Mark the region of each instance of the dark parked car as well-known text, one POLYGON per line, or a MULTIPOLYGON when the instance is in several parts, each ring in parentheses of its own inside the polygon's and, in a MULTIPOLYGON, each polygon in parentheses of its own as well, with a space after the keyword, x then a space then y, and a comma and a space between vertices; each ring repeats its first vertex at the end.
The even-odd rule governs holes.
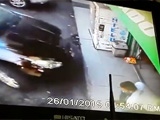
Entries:
MULTIPOLYGON (((64 41, 61 37, 61 30, 58 28, 54 26, 40 20, 37 20, 31 17, 26 16, 7 10, 3 8, 0 8, 0 60, 2 61, 6 61, 14 64, 18 67, 24 72, 32 76, 36 76, 39 77, 51 70, 60 69, 65 68, 63 67, 69 66, 69 63, 71 63, 73 59, 75 54, 71 46, 72 46, 70 41, 65 41, 64 45, 64 41)), ((75 43, 78 45, 80 44, 75 43)))

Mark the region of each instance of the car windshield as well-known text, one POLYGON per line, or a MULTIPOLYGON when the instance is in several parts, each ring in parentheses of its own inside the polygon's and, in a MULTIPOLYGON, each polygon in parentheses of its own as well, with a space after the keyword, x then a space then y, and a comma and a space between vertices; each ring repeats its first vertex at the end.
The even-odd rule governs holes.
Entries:
POLYGON ((12 27, 17 25, 21 19, 19 16, 13 13, 3 9, 4 8, 0 8, 0 35, 1 35, 7 30, 12 27))

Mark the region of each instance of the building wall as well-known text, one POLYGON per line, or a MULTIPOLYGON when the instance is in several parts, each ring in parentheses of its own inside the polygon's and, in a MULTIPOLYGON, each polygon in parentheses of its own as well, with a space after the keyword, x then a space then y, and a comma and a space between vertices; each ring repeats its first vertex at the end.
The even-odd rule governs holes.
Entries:
POLYGON ((138 53, 138 51, 140 48, 139 44, 137 42, 131 34, 129 32, 128 41, 127 39, 128 50, 127 55, 130 56, 136 57, 138 53))

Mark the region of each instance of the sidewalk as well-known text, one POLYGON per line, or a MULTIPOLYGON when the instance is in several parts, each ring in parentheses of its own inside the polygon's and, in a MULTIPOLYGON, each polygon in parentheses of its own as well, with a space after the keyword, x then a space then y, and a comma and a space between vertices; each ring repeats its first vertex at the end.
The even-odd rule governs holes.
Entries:
POLYGON ((74 6, 76 7, 89 8, 90 1, 82 0, 72 0, 73 7, 74 6))
MULTIPOLYGON (((138 78, 131 64, 127 64, 123 59, 123 58, 114 57, 112 53, 112 52, 97 50, 94 48, 92 38, 89 31, 90 27, 90 17, 89 19, 90 14, 90 10, 87 8, 80 7, 74 6, 74 10, 76 22, 78 30, 79 37, 80 39, 82 52, 85 65, 86 78, 88 93, 89 98, 95 101, 98 100, 102 100, 100 101, 105 102, 110 99, 109 98, 109 89, 108 74, 112 74, 113 81, 112 79, 113 87, 113 89, 115 100, 119 99, 120 91, 120 89, 119 84, 124 81, 128 81, 137 82, 138 78)), ((97 108, 92 108, 95 110, 105 110, 107 109, 103 106, 104 107, 97 106, 97 108)))
MULTIPOLYGON (((106 65, 106 74, 107 72, 107 71, 111 73, 117 73, 122 75, 122 74, 126 75, 126 74, 130 77, 131 81, 140 81, 144 82, 148 87, 151 90, 157 95, 160 96, 159 87, 160 89, 160 75, 153 69, 151 65, 148 64, 143 62, 142 65, 142 69, 139 68, 139 65, 133 65, 129 65, 125 63, 121 59, 113 57, 110 52, 98 51, 92 48, 93 49, 89 51, 93 53, 92 54, 90 53, 91 56, 94 52, 93 52, 94 50, 96 54, 100 54, 98 56, 103 58, 99 58, 103 61, 101 61, 101 64, 104 68, 106 65), (112 67, 115 66, 116 66, 116 69, 112 67), (119 66, 122 69, 118 69, 119 66), (121 67, 123 66, 128 66, 126 67, 121 67), (136 79, 135 75, 136 77, 137 75, 137 80, 136 79), (134 74, 133 72, 132 70, 134 70, 134 74), (111 71, 113 70, 114 72, 111 71), (132 68, 130 67, 132 66, 132 68), (115 60, 112 60, 113 59, 115 60), (108 61, 110 62, 107 62, 108 61), (118 71, 119 70, 121 71, 118 71)), ((77 12, 77 19, 78 19, 82 20, 77 23, 79 23, 82 25, 77 25, 79 29, 79 32, 80 38, 84 38, 89 35, 87 30, 88 30, 90 26, 89 19, 86 18, 89 16, 90 16, 89 9, 79 8, 79 12, 77 12), (84 32, 85 34, 82 34, 82 30, 84 32), (81 13, 81 17, 80 15, 81 13)), ((82 5, 83 4, 89 4, 87 0, 87 3, 84 3, 84 1, 74 0, 73 1, 78 3, 82 5)), ((83 46, 81 47, 84 47, 84 45, 90 42, 90 44, 92 44, 91 41, 84 42, 84 39, 83 41, 81 40, 83 46)), ((87 40, 91 40, 91 37, 86 37, 90 39, 87 40)), ((88 48, 85 49, 89 49, 89 46, 88 48)), ((87 53, 85 52, 84 52, 85 54, 87 53)), ((89 50, 84 50, 87 51, 89 50)), ((90 62, 89 64, 91 64, 90 62)), ((88 74, 90 74, 89 72, 88 74)), ((97 73, 96 75, 98 75, 97 73)))
POLYGON ((86 0, 72 0, 72 2, 74 2, 82 4, 89 5, 90 1, 86 0))

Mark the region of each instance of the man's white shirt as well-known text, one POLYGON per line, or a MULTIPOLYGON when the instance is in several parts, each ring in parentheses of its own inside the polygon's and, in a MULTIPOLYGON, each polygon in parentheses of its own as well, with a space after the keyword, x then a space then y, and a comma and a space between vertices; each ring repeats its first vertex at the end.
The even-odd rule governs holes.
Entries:
POLYGON ((156 96, 153 92, 144 85, 143 86, 143 82, 142 84, 137 84, 137 85, 135 84, 138 89, 127 99, 126 103, 132 105, 133 107, 136 103, 137 106, 137 104, 144 108, 144 109, 148 111, 149 109, 149 111, 153 111, 157 110, 153 108, 152 110, 151 107, 158 106, 160 107, 160 97, 156 96))

